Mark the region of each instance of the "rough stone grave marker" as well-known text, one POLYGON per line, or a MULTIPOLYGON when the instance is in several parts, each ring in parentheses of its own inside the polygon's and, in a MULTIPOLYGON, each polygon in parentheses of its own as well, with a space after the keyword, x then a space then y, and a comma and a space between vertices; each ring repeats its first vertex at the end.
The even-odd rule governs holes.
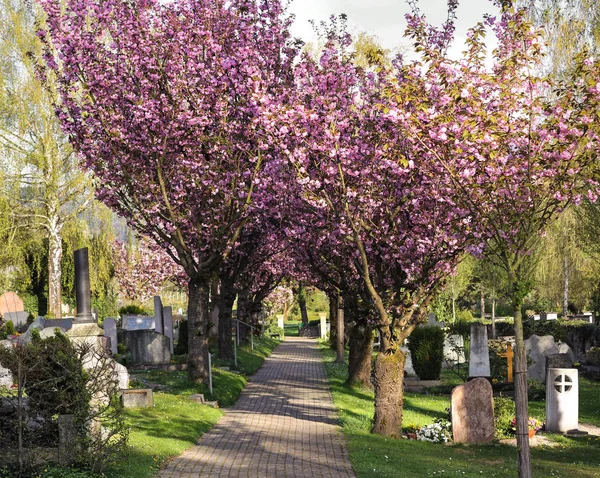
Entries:
POLYGON ((488 443, 494 440, 494 422, 493 393, 492 386, 486 378, 476 378, 453 389, 451 399, 452 430, 454 443, 488 443))
POLYGON ((472 324, 470 330, 470 335, 471 339, 470 346, 469 377, 490 377, 491 374, 490 369, 489 354, 487 330, 486 325, 480 324, 472 324))
POLYGON ((170 351, 172 355, 174 352, 174 331, 173 326, 172 307, 168 306, 163 308, 163 313, 162 311, 163 319, 163 323, 164 335, 169 338, 170 342, 170 351))
POLYGON ((116 322, 114 318, 106 318, 103 323, 104 331, 104 336, 110 339, 110 349, 113 355, 118 354, 118 350, 117 343, 118 345, 117 334, 117 329, 116 322))

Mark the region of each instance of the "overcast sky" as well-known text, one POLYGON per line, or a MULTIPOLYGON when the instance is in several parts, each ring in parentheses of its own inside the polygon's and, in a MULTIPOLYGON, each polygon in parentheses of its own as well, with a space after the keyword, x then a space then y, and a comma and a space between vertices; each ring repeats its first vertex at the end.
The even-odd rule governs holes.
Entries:
MULTIPOLYGON (((345 13, 348 17, 348 23, 352 32, 364 31, 377 36, 384 47, 391 49, 401 46, 411 45, 403 36, 406 24, 404 16, 409 10, 405 0, 292 0, 291 11, 297 16, 292 29, 293 36, 298 36, 307 41, 314 41, 315 37, 308 20, 322 21, 328 19, 330 15, 345 13)), ((454 56, 464 50, 463 43, 467 29, 483 18, 484 13, 498 14, 497 10, 489 0, 461 0, 457 15, 457 39, 451 51, 454 56)), ((447 0, 420 0, 421 9, 428 19, 436 25, 442 24, 447 15, 447 0)))

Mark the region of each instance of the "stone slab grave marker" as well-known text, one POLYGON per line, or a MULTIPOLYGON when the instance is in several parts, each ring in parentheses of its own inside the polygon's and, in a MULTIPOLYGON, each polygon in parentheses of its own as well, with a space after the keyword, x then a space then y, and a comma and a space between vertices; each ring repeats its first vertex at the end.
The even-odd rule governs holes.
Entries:
POLYGON ((452 334, 445 337, 444 342, 443 348, 444 362, 444 366, 451 366, 457 363, 464 363, 466 360, 464 353, 464 340, 462 335, 456 334, 452 334))
POLYGON ((578 370, 569 368, 549 368, 546 380, 546 431, 564 433, 578 429, 579 396, 578 377, 578 370))
POLYGON ((470 330, 470 335, 471 339, 470 346, 469 377, 490 377, 491 374, 490 369, 489 354, 487 330, 487 326, 482 324, 472 324, 470 330))
POLYGON ((170 342, 170 351, 172 355, 174 352, 174 333, 173 324, 172 307, 168 306, 163 308, 162 314, 163 318, 163 325, 164 335, 169 338, 170 342))
POLYGON ((155 326, 155 330, 157 333, 164 334, 163 313, 163 309, 162 302, 160 296, 154 296, 154 310, 155 326))
POLYGON ((512 348, 512 344, 509 343, 507 346, 507 351, 504 353, 499 353, 498 356, 502 357, 507 359, 507 381, 510 383, 514 382, 513 381, 513 360, 514 354, 512 348))
POLYGON ((452 390, 451 401, 452 433, 454 443, 488 443, 494 440, 494 424, 493 391, 488 379, 479 377, 456 387, 452 390))
POLYGON ((122 329, 127 330, 155 330, 155 318, 151 316, 137 315, 122 315, 122 329))
POLYGON ((118 352, 118 348, 117 329, 116 322, 114 318, 106 318, 103 323, 104 331, 104 336, 110 339, 110 349, 113 355, 116 355, 118 352))
POLYGON ((6 313, 17 312, 24 312, 24 304, 21 298, 15 293, 10 291, 5 293, 0 296, 0 315, 5 315, 6 313))
POLYGON ((319 313, 320 323, 320 335, 322 339, 325 339, 327 335, 326 313, 319 313))

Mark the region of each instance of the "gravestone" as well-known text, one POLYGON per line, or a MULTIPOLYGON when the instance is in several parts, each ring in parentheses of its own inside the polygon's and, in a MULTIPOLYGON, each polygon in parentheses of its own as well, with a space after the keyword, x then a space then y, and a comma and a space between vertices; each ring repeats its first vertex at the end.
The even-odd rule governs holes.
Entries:
POLYGON ((154 296, 154 310, 155 326, 155 330, 157 333, 164 334, 163 313, 163 309, 162 302, 160 296, 154 296))
POLYGON ((416 373, 413 366, 412 359, 408 346, 401 346, 400 349, 405 355, 405 359, 404 370, 405 374, 412 375, 416 375, 416 373))
POLYGON ((578 386, 578 373, 577 369, 567 368, 549 368, 546 381, 546 431, 564 433, 569 431, 578 429, 579 393, 578 386))
POLYGON ((486 378, 476 378, 468 382, 455 387, 452 392, 451 401, 451 415, 453 439, 455 443, 488 443, 494 440, 494 422, 493 393, 492 386, 486 378))
POLYGON ((174 352, 174 332, 173 325, 172 308, 169 306, 163 308, 163 313, 162 311, 163 319, 163 323, 164 335, 169 338, 170 342, 170 351, 172 355, 174 352))
POLYGON ((325 339, 327 335, 326 313, 319 313, 320 323, 320 335, 321 339, 325 339))
POLYGON ((429 326, 444 327, 444 323, 437 321, 436 315, 434 313, 430 313, 427 317, 427 324, 425 325, 429 326))
POLYGON ((121 398, 124 408, 148 408, 154 406, 153 397, 153 393, 151 389, 131 389, 127 390, 123 390, 121 393, 121 398))
POLYGON ((111 364, 113 368, 114 372, 114 376, 118 381, 119 389, 124 390, 129 389, 129 384, 130 378, 129 373, 126 367, 119 363, 114 360, 112 360, 111 364))
POLYGON ((106 318, 103 324, 104 332, 104 336, 110 340, 110 349, 113 355, 116 355, 118 352, 118 348, 117 329, 116 322, 114 318, 106 318))
POLYGON ((487 330, 486 325, 480 324, 472 324, 470 330, 470 349, 469 372, 469 377, 490 377, 491 374, 490 369, 489 354, 487 330))
POLYGON ((123 315, 122 320, 122 329, 127 330, 155 330, 155 318, 150 316, 142 315, 123 315))
POLYGON ((11 321, 16 328, 21 327, 26 325, 29 317, 29 313, 22 311, 17 312, 7 312, 3 315, 4 321, 11 321))
POLYGON ((444 362, 449 364, 464 363, 466 360, 464 353, 464 340, 462 335, 457 334, 453 334, 445 337, 443 346, 444 362))
POLYGON ((23 300, 16 293, 12 292, 6 292, 0 296, 0 315, 4 316, 8 313, 21 312, 25 312, 23 300))
POLYGON ((131 364, 169 364, 171 360, 170 345, 170 340, 165 336, 152 330, 131 330, 126 332, 125 340, 128 349, 131 354, 131 364))
POLYGON ((541 381, 545 381, 546 373, 546 356, 559 353, 559 350, 554 341, 554 337, 550 335, 546 336, 538 336, 534 334, 529 339, 525 340, 525 345, 526 353, 529 359, 528 371, 528 378, 541 381))
POLYGON ((568 369, 573 368, 574 360, 572 360, 568 353, 558 353, 556 354, 551 354, 546 356, 546 370, 553 368, 557 368, 561 369, 563 368, 568 369))

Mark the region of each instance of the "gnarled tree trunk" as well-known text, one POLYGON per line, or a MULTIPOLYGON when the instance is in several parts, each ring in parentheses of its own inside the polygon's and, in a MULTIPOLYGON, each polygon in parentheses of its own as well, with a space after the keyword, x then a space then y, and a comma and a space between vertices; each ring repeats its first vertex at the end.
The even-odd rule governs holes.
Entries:
POLYGON ((232 316, 232 308, 235 300, 236 294, 232 281, 223 276, 220 283, 220 289, 218 299, 219 314, 218 331, 219 357, 227 359, 233 359, 234 355, 232 337, 232 327, 233 323, 232 316))
MULTIPOLYGON (((372 432, 382 435, 392 437, 399 438, 401 434, 403 399, 403 385, 405 356, 399 347, 385 347, 377 356, 374 369, 375 382, 374 386, 375 392, 375 411, 372 432)), ((383 348, 385 342, 389 343, 389 341, 383 340, 382 345, 383 348)))
POLYGON ((210 284, 208 279, 204 278, 194 277, 189 280, 188 323, 188 375, 190 379, 196 382, 205 382, 208 378, 208 355, 209 351, 208 340, 208 328, 210 316, 209 309, 210 284))
POLYGON ((349 330, 349 351, 348 374, 347 383, 351 385, 357 385, 368 388, 372 388, 371 380, 372 362, 372 348, 373 340, 372 333, 365 320, 358 319, 355 323, 349 330))

